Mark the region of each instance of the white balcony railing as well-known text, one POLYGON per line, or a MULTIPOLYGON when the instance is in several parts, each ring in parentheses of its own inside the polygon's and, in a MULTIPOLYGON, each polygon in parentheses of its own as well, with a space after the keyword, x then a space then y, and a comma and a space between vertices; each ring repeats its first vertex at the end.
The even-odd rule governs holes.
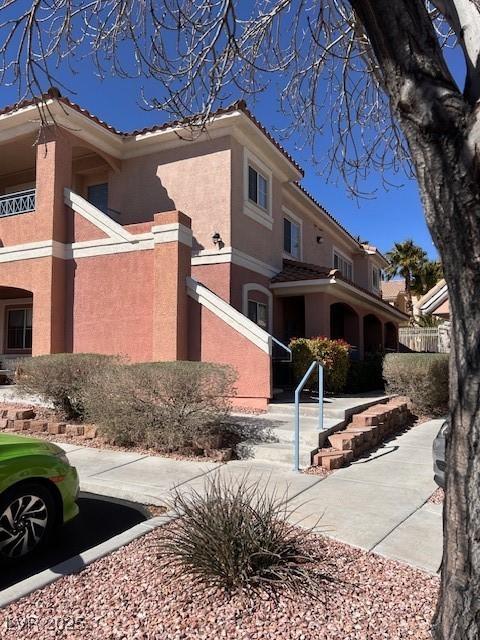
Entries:
POLYGON ((36 190, 34 189, 27 190, 2 196, 0 196, 0 217, 4 217, 19 214, 30 212, 35 210, 35 198, 36 190))

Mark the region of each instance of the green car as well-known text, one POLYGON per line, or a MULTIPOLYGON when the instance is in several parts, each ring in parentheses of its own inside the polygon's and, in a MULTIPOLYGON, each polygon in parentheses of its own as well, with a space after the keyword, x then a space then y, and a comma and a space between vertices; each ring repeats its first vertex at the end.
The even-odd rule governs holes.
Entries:
POLYGON ((55 444, 37 439, 8 434, 0 434, 0 563, 12 563, 29 556, 45 545, 59 526, 75 517, 78 512, 77 500, 79 484, 76 469, 70 465, 63 450, 55 444))

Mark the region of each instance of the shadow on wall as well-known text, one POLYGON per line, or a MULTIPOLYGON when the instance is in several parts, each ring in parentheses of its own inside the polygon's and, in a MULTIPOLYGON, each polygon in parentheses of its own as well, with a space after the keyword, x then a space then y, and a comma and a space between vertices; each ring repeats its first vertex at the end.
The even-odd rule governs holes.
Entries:
POLYGON ((157 174, 158 170, 158 161, 141 161, 139 169, 135 164, 130 167, 125 162, 120 173, 110 173, 110 180, 111 188, 109 196, 111 207, 118 210, 121 214, 118 220, 122 225, 126 225, 153 221, 155 213, 177 210, 176 203, 170 196, 161 179, 157 174))

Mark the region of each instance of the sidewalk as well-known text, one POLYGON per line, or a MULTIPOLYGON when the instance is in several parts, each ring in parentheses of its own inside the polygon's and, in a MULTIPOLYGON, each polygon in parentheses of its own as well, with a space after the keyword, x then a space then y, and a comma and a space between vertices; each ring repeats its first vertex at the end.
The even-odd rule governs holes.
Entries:
POLYGON ((323 480, 315 475, 297 474, 280 465, 251 461, 234 461, 223 465, 206 462, 184 461, 138 454, 96 449, 59 443, 79 472, 82 490, 152 504, 164 504, 168 499, 173 486, 201 489, 207 474, 217 471, 226 476, 241 476, 248 472, 251 481, 258 479, 280 495, 286 493, 291 506, 298 507, 294 518, 306 526, 315 526, 320 515, 319 531, 345 542, 407 563, 433 573, 437 571, 441 559, 442 537, 442 507, 425 502, 436 488, 433 480, 431 446, 442 420, 433 420, 410 430, 387 443, 369 456, 361 459, 346 468, 339 470, 323 480))

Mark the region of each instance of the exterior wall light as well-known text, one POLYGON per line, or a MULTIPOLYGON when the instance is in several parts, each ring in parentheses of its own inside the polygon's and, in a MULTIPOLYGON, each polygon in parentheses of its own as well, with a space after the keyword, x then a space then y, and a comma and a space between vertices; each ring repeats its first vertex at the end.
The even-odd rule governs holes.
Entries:
POLYGON ((216 247, 220 249, 223 248, 224 244, 220 234, 217 230, 212 236, 212 239, 213 243, 216 247))

